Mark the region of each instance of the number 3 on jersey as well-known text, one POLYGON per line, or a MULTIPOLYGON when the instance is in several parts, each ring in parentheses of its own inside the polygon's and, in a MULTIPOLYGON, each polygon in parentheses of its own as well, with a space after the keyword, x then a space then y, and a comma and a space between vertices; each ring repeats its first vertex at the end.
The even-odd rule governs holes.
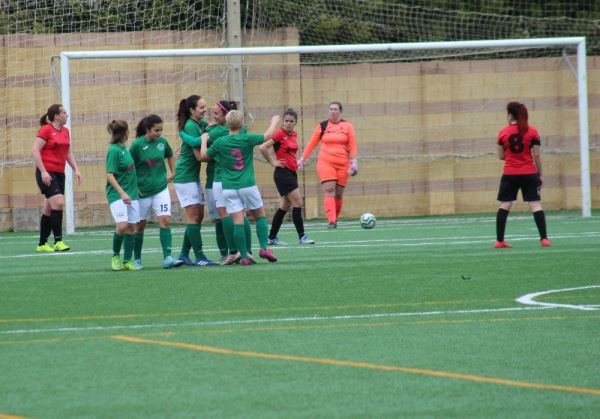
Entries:
POLYGON ((512 153, 517 154, 521 153, 524 149, 523 138, 518 134, 514 134, 508 137, 509 148, 512 153))
POLYGON ((233 165, 233 169, 239 171, 243 170, 244 169, 244 165, 243 156, 240 148, 235 148, 231 150, 231 154, 235 159, 235 164, 233 165))

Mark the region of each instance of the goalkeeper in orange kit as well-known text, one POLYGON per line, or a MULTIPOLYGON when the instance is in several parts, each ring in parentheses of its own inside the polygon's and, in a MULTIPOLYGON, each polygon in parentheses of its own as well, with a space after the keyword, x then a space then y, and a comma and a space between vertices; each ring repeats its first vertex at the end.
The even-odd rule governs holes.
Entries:
POLYGON ((299 168, 302 168, 304 163, 310 156, 317 144, 321 143, 317 159, 317 172, 323 188, 324 198, 324 206, 329 228, 336 228, 338 219, 343 205, 343 195, 349 176, 355 176, 358 172, 357 149, 354 129, 352 123, 341 119, 342 107, 341 102, 331 102, 329 106, 329 119, 318 124, 313 133, 311 138, 298 163, 299 168))

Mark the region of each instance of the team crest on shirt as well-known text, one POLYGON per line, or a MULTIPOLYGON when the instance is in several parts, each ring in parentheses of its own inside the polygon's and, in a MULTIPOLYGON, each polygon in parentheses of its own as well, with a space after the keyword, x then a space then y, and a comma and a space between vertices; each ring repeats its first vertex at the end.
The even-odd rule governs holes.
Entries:
POLYGON ((157 143, 157 149, 160 151, 164 151, 165 147, 163 143, 159 143, 158 145, 157 143))

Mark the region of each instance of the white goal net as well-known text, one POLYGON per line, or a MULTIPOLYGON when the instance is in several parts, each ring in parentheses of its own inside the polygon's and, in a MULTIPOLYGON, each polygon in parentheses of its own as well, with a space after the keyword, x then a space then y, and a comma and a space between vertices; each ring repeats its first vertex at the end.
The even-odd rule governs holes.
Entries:
MULTIPOLYGON (((496 158, 495 136, 506 122, 505 103, 515 100, 525 103, 530 111, 530 122, 542 132, 546 186, 545 205, 548 209, 581 208, 589 212, 589 179, 586 99, 583 66, 585 58, 578 62, 577 47, 584 44, 581 38, 539 40, 304 47, 272 47, 225 50, 220 49, 82 52, 69 53, 69 72, 70 98, 73 132, 80 156, 94 177, 103 179, 104 125, 112 118, 124 118, 133 125, 147 113, 158 113, 167 121, 166 136, 177 146, 174 116, 179 99, 197 93, 213 103, 227 95, 228 54, 243 55, 245 111, 251 131, 262 132, 271 116, 292 106, 300 112, 298 129, 300 142, 306 143, 318 122, 326 117, 327 103, 336 100, 344 104, 344 118, 353 122, 358 134, 361 174, 348 186, 347 215, 357 215, 367 210, 386 216, 480 212, 493 209, 502 164, 496 158), (525 60, 521 57, 527 49, 539 56, 525 60)), ((322 216, 319 183, 312 165, 303 172, 303 185, 308 218, 322 216)), ((266 198, 275 201, 277 197, 268 165, 257 163, 259 184, 266 198)))

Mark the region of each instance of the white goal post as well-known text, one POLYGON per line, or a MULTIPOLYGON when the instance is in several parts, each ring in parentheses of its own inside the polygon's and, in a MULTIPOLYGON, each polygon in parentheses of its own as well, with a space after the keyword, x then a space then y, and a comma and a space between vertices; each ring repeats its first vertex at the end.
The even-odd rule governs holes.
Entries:
MULTIPOLYGON (((123 58, 192 57, 266 55, 340 53, 358 53, 463 49, 541 47, 577 47, 577 64, 575 69, 568 63, 577 81, 578 93, 578 107, 581 190, 581 212, 583 217, 591 217, 591 185, 589 143, 587 81, 586 60, 586 44, 585 37, 565 37, 557 38, 519 39, 441 42, 370 44, 311 46, 260 47, 234 48, 175 49, 153 50, 75 51, 65 51, 60 54, 60 76, 62 103, 68 113, 71 114, 70 60, 118 59, 123 58)), ((73 194, 73 180, 71 168, 67 166, 65 191, 66 203, 66 231, 71 234, 75 229, 73 194)), ((70 118, 66 125, 71 128, 70 118)))

